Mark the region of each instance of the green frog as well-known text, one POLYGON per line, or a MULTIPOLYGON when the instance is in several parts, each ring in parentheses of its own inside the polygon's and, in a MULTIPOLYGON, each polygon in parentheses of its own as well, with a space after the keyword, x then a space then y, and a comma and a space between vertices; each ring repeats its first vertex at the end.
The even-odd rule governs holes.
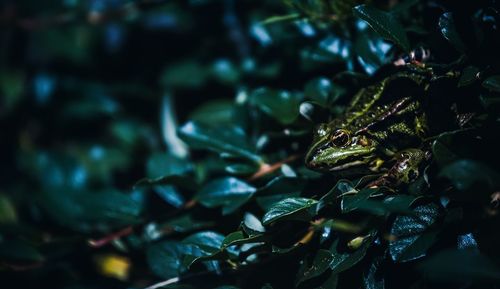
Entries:
POLYGON ((409 183, 418 177, 420 165, 428 158, 428 154, 420 149, 423 142, 429 135, 428 120, 425 108, 426 91, 433 75, 432 70, 418 65, 409 64, 403 69, 375 83, 360 90, 353 98, 346 111, 340 116, 327 123, 320 124, 315 130, 313 142, 308 150, 306 157, 306 166, 314 170, 336 172, 342 175, 367 172, 384 173, 385 179, 374 184, 381 185, 409 183))

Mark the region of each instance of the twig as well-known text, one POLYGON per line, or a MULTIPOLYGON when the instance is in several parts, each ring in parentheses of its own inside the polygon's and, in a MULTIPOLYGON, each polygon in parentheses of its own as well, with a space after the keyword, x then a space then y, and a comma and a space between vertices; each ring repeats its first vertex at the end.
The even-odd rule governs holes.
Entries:
POLYGON ((272 165, 265 163, 260 166, 259 170, 247 179, 249 181, 253 181, 273 172, 281 168, 281 166, 285 164, 293 161, 297 159, 301 155, 292 155, 287 158, 279 162, 272 164, 272 165))
POLYGON ((103 238, 97 240, 91 239, 88 242, 91 247, 98 248, 103 246, 115 240, 125 236, 130 235, 133 231, 132 225, 119 231, 106 236, 103 238))

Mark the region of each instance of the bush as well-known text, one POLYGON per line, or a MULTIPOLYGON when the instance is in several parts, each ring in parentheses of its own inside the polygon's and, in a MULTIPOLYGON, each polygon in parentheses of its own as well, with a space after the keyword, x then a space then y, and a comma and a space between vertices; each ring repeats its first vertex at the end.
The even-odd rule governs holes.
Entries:
MULTIPOLYGON (((259 1, 51 1, 6 1, 0 5, 3 25, 0 76, 1 89, 2 151, 0 210, 0 263, 2 288, 364 288, 498 288, 500 277, 499 225, 500 173, 498 148, 500 84, 500 16, 495 1, 454 2, 446 1, 259 1), (332 159, 318 172, 306 156, 318 140, 317 131, 349 126, 337 121, 351 111, 368 119, 364 143, 376 143, 371 171, 331 170, 332 159), (385 108, 376 116, 352 103, 358 91, 380 84, 385 108), (417 165, 404 157, 415 152, 420 157, 417 165), (420 76, 404 74, 414 67, 420 76)), ((366 160, 355 153, 354 160, 366 160)))

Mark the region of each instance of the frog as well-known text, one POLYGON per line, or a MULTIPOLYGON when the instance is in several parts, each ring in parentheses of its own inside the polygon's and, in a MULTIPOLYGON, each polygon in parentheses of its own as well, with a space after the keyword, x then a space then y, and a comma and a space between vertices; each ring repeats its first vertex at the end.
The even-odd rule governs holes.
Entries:
POLYGON ((306 154, 305 163, 308 168, 317 171, 337 173, 343 176, 364 173, 380 173, 382 177, 371 185, 393 185, 407 184, 415 180, 423 163, 429 159, 428 154, 424 147, 425 140, 429 135, 428 116, 426 112, 426 92, 433 77, 433 70, 419 65, 409 64, 404 67, 374 83, 360 89, 353 97, 345 112, 328 122, 319 124, 314 130, 313 140, 306 154))

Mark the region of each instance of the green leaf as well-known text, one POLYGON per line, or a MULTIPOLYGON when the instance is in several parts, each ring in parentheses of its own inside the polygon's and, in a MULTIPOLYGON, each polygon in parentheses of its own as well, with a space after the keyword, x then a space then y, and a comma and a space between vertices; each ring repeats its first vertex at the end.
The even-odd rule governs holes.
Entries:
POLYGON ((293 123, 299 115, 299 107, 301 99, 301 96, 297 94, 282 90, 274 90, 265 88, 261 88, 252 92, 250 97, 253 103, 258 106, 261 110, 281 123, 281 124, 286 125, 293 123))
POLYGON ((334 258, 331 252, 323 249, 319 249, 316 254, 311 264, 302 274, 302 275, 297 283, 301 283, 309 279, 319 276, 325 272, 330 269, 330 265, 334 258))
POLYGON ((335 186, 319 200, 318 209, 319 210, 325 206, 331 203, 332 203, 338 198, 347 193, 353 193, 353 194, 358 192, 355 188, 355 187, 350 181, 346 180, 339 180, 335 186))
POLYGON ((367 199, 361 200, 356 204, 356 209, 372 213, 376 215, 385 215, 390 213, 411 214, 414 212, 409 209, 412 203, 421 197, 406 195, 397 195, 393 196, 386 197, 383 201, 367 199))
POLYGON ((145 178, 138 181, 134 186, 134 188, 146 187, 157 186, 165 186, 170 185, 176 187, 185 189, 191 191, 195 191, 199 189, 199 185, 192 177, 184 175, 169 175, 167 176, 161 177, 154 179, 145 178))
POLYGON ((330 273, 329 277, 320 285, 314 289, 336 289, 338 284, 338 274, 334 273, 330 273))
POLYGON ((224 177, 226 178, 217 179, 210 182, 202 188, 195 198, 203 205, 210 208, 219 207, 223 207, 223 213, 228 214, 233 212, 238 208, 249 200, 257 190, 256 188, 250 185, 245 182, 233 177, 224 177))
POLYGON ((433 142, 432 147, 433 156, 437 162, 442 167, 461 158, 472 158, 476 156, 479 149, 480 151, 481 145, 480 140, 476 137, 473 131, 463 130, 465 131, 453 131, 440 134, 437 139, 433 142))
POLYGON ((308 81, 305 86, 304 91, 306 97, 310 98, 318 103, 323 106, 327 106, 335 101, 339 96, 338 89, 334 89, 332 82, 327 78, 323 77, 321 77, 308 81))
POLYGON ((405 51, 409 52, 410 48, 410 44, 405 31, 397 19, 392 15, 383 11, 377 9, 369 5, 360 5, 353 8, 354 14, 368 23, 378 34, 384 38, 393 42, 405 51))
POLYGON ((442 34, 454 47, 458 51, 462 53, 465 52, 465 46, 461 38, 456 30, 456 29, 452 13, 448 12, 446 12, 439 18, 439 22, 438 24, 442 34))
POLYGON ((52 190, 44 192, 41 201, 42 206, 50 216, 62 225, 74 230, 88 232, 105 229, 109 230, 136 223, 140 221, 139 216, 142 210, 142 202, 135 199, 130 195, 113 190, 95 191, 52 190))
POLYGON ((427 251, 433 244, 439 231, 430 228, 436 221, 438 217, 438 206, 432 203, 419 206, 414 209, 415 216, 399 216, 395 219, 390 232, 396 239, 389 244, 389 253, 392 259, 397 262, 405 262, 417 259, 425 256, 427 251))
POLYGON ((381 258, 374 258, 369 268, 366 273, 363 277, 363 281, 364 289, 384 289, 385 287, 385 281, 383 272, 381 270, 381 264, 384 260, 381 258))
POLYGON ((332 255, 332 259, 330 263, 330 268, 332 269, 332 273, 337 274, 346 270, 352 267, 362 260, 366 254, 367 250, 370 248, 372 241, 372 237, 368 237, 363 240, 363 244, 358 248, 351 252, 347 252, 339 250, 340 243, 338 239, 331 245, 330 251, 332 255))
POLYGON ((449 164, 442 169, 439 175, 450 179, 455 188, 461 191, 467 191, 479 184, 483 188, 488 191, 494 190, 500 188, 500 173, 485 165, 476 161, 467 159, 462 159, 449 164), (473 173, 475 172, 481 172, 479 173, 473 173))
POLYGON ((355 210, 372 195, 379 191, 379 189, 376 189, 366 188, 361 190, 354 194, 346 195, 342 197, 341 204, 341 209, 343 213, 349 212, 355 210))
POLYGON ((40 252, 36 248, 29 244, 23 241, 19 240, 11 240, 5 241, 0 241, 0 260, 4 262, 24 263, 25 262, 34 263, 38 263, 44 261, 44 258, 40 252))
POLYGON ((181 243, 169 241, 155 244, 147 248, 146 254, 148 263, 153 273, 162 278, 168 279, 178 277, 187 270, 187 266, 183 265, 183 260, 186 255, 197 256, 203 256, 201 250, 195 245, 181 243))
POLYGON ((225 249, 231 246, 249 243, 261 242, 267 239, 264 235, 256 235, 248 237, 246 237, 244 233, 241 231, 237 231, 232 233, 231 233, 224 238, 221 248, 225 249))
POLYGON ((259 206, 260 207, 265 211, 271 210, 270 209, 270 208, 280 201, 287 198, 293 198, 298 197, 300 196, 300 192, 294 192, 290 193, 278 194, 262 196, 257 196, 256 201, 259 206))
POLYGON ((234 120, 233 116, 235 111, 234 109, 235 105, 233 101, 225 99, 219 99, 215 100, 212 100, 203 104, 199 106, 190 113, 189 119, 194 121, 208 125, 212 124, 223 125, 231 124, 234 120))
POLYGON ((496 283, 500 282, 500 267, 496 264, 488 257, 480 254, 476 251, 466 249, 464 250, 449 249, 440 252, 432 256, 417 267, 431 280, 442 282, 461 282, 465 283, 474 281, 486 284, 487 282, 496 283))
POLYGON ((242 223, 242 227, 245 232, 249 235, 254 235, 261 234, 265 232, 265 229, 262 224, 260 220, 252 214, 250 213, 245 213, 245 215, 242 223))
POLYGON ((298 220, 310 220, 312 216, 307 210, 311 207, 317 203, 317 201, 312 199, 302 198, 288 198, 279 202, 272 206, 270 210, 263 216, 262 223, 266 225, 270 224, 279 220, 289 219, 298 220))
POLYGON ((500 75, 489 76, 484 82, 483 80, 482 86, 492 91, 499 92, 500 92, 500 75))
POLYGON ((188 244, 192 244, 197 246, 204 251, 208 253, 213 253, 217 251, 221 248, 224 238, 224 236, 218 233, 210 231, 202 231, 189 236, 184 239, 182 243, 188 244))
POLYGON ((226 153, 247 159, 254 162, 258 163, 262 162, 261 157, 255 153, 255 151, 246 140, 246 136, 243 130, 240 128, 232 126, 224 126, 220 125, 216 126, 211 126, 199 123, 194 121, 190 121, 182 126, 179 130, 179 137, 193 148, 209 149, 221 153, 226 153))
POLYGON ((458 87, 461 87, 469 85, 473 83, 477 80, 477 75, 479 71, 479 69, 477 67, 473 66, 469 66, 465 68, 464 68, 461 75, 458 83, 458 87))
POLYGON ((232 163, 234 164, 230 164, 225 167, 225 171, 230 174, 237 175, 247 175, 255 173, 258 169, 259 168, 254 165, 243 163, 232 163))

